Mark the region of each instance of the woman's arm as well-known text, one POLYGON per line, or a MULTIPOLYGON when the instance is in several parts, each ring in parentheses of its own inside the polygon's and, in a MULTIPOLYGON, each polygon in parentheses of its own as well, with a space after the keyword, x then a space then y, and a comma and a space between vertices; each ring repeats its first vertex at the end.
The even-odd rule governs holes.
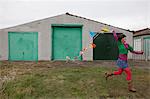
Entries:
POLYGON ((128 44, 128 48, 131 53, 138 54, 143 54, 145 52, 141 51, 134 51, 132 47, 128 44))
POLYGON ((132 51, 132 53, 137 54, 143 54, 145 52, 141 51, 132 51))
POLYGON ((113 31, 113 35, 116 41, 118 41, 118 37, 115 31, 113 29, 112 33, 113 31))

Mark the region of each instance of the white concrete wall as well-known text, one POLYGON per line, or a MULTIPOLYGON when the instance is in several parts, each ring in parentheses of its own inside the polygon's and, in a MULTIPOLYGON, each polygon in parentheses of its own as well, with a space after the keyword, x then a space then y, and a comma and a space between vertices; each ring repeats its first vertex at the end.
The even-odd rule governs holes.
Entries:
POLYGON ((9 52, 8 47, 8 37, 7 32, 3 31, 0 31, 0 60, 8 60, 8 50, 9 52))
MULTIPOLYGON (((40 20, 33 22, 22 25, 17 26, 15 27, 4 29, 0 31, 0 50, 2 54, 0 59, 3 60, 8 60, 8 40, 8 31, 14 31, 21 32, 21 31, 25 32, 29 31, 30 32, 38 32, 38 59, 41 60, 51 60, 52 50, 52 39, 51 34, 52 36, 51 30, 52 32, 51 24, 81 24, 83 25, 82 34, 82 46, 83 48, 88 47, 89 43, 91 42, 89 34, 90 31, 99 32, 100 32, 101 28, 102 28, 106 25, 105 24, 101 24, 98 22, 92 21, 77 17, 64 14, 62 15, 61 15, 49 18, 42 20, 40 20)), ((110 26, 106 26, 111 30, 114 29, 116 32, 123 33, 127 36, 127 41, 132 47, 133 43, 133 35, 132 33, 125 30, 110 26)), ((93 60, 93 49, 90 49, 90 47, 84 57, 86 57, 87 60, 93 60)), ((129 52, 129 58, 132 58, 132 56, 129 52)))

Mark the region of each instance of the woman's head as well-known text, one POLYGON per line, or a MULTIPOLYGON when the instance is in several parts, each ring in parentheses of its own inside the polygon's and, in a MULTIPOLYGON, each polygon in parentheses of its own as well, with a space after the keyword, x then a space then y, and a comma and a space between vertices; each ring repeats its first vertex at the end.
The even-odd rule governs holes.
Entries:
POLYGON ((122 34, 119 34, 118 36, 118 40, 124 43, 126 42, 126 35, 122 34))

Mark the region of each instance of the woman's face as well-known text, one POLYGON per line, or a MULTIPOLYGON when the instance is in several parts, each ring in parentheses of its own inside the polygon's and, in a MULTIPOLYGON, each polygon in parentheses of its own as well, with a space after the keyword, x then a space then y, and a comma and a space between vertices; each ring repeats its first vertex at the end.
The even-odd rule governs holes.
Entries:
POLYGON ((126 43, 126 37, 125 37, 121 39, 122 44, 123 43, 126 43))

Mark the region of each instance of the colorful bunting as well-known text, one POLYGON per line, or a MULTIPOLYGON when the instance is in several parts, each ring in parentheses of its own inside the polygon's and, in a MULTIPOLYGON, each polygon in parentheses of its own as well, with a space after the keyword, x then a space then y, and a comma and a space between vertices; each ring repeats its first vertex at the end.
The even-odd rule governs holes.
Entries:
MULTIPOLYGON (((89 33, 91 38, 93 39, 91 40, 93 40, 101 33, 110 32, 110 31, 107 27, 103 27, 105 28, 102 28, 100 33, 96 33, 97 32, 91 32, 89 33)), ((79 55, 74 57, 74 60, 76 60, 80 57, 83 57, 84 52, 89 48, 83 48, 79 53, 79 55)), ((96 48, 96 44, 92 43, 91 43, 89 47, 92 48, 96 48)), ((72 59, 68 56, 66 56, 66 60, 68 61, 72 59)))
POLYGON ((105 27, 100 30, 103 32, 109 32, 109 29, 106 27, 105 27))
POLYGON ((92 38, 97 34, 95 32, 90 32, 90 37, 92 38))
POLYGON ((90 43, 90 48, 96 48, 96 44, 92 43, 91 45, 90 43))

